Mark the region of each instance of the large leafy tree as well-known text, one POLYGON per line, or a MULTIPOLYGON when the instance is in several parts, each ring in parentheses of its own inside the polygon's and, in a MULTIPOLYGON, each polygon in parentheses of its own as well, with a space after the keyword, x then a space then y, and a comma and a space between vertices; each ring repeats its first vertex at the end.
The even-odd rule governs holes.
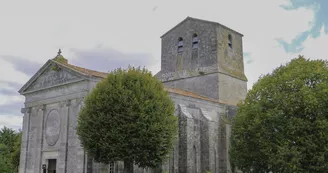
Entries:
POLYGON ((3 127, 0 131, 0 172, 3 173, 14 173, 18 172, 19 161, 20 153, 21 133, 20 131, 18 132, 12 129, 7 127, 3 127))
POLYGON ((239 105, 239 109, 233 123, 231 141, 230 156, 232 165, 247 173, 267 173, 271 171, 273 173, 317 173, 328 172, 328 74, 327 61, 321 60, 309 60, 301 56, 294 59, 290 62, 275 69, 272 73, 261 77, 258 81, 248 93, 244 102, 239 105))
POLYGON ((78 120, 77 133, 82 144, 89 156, 93 157, 97 162, 108 163, 115 161, 124 161, 125 172, 132 172, 132 165, 135 164, 141 167, 156 167, 167 157, 173 146, 174 139, 177 133, 177 119, 174 115, 174 106, 173 102, 166 92, 162 83, 153 77, 151 73, 145 69, 131 67, 127 69, 117 69, 110 73, 104 80, 99 83, 85 99, 85 106, 81 109, 78 120))

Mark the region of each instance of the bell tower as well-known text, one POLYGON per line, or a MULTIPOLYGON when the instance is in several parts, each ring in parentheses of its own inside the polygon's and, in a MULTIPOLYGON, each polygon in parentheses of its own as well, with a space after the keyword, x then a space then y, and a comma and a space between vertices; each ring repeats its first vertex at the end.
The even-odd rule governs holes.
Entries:
POLYGON ((204 20, 188 17, 167 32, 161 37, 162 41, 161 58, 161 71, 155 76, 163 82, 167 87, 177 88, 192 92, 230 104, 235 105, 241 100, 245 98, 247 91, 247 79, 244 73, 244 69, 242 43, 242 39, 243 35, 238 32, 218 23, 204 20))

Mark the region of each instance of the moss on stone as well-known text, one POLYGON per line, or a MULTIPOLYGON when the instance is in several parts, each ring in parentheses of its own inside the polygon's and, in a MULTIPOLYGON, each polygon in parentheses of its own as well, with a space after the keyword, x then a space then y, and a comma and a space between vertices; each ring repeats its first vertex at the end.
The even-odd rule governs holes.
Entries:
POLYGON ((57 55, 59 56, 56 56, 53 60, 59 63, 66 64, 68 63, 68 60, 61 55, 57 55))
POLYGON ((56 66, 58 65, 53 65, 52 68, 53 71, 60 71, 60 67, 56 66))

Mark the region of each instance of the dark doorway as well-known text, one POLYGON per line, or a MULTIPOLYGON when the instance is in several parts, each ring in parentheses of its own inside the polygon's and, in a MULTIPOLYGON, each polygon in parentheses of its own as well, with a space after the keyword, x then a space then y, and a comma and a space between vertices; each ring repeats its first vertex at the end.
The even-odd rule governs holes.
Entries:
POLYGON ((56 159, 49 159, 48 162, 48 173, 56 173, 56 159))

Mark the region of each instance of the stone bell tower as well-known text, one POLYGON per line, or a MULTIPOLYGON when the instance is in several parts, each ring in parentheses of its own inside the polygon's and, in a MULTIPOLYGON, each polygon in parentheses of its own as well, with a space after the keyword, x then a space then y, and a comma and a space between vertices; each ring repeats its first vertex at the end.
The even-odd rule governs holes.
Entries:
POLYGON ((189 91, 230 104, 235 105, 241 100, 245 98, 247 91, 247 79, 244 73, 242 39, 243 35, 229 28, 218 23, 204 20, 188 17, 162 36, 161 71, 156 76, 168 87, 178 88, 189 91))

